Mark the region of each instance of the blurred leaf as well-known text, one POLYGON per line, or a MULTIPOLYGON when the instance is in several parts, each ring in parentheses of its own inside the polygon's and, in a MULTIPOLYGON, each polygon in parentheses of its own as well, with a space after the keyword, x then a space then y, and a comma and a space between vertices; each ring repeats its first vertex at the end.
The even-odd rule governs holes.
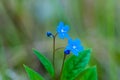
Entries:
POLYGON ((79 53, 79 56, 73 56, 68 59, 65 63, 65 64, 62 75, 61 80, 74 80, 85 68, 88 63, 90 58, 90 54, 91 50, 89 49, 87 50, 85 50, 79 53))
POLYGON ((31 80, 44 80, 43 77, 36 72, 25 65, 24 66, 26 71, 30 79, 31 80))
POLYGON ((83 74, 80 74, 76 80, 97 80, 97 73, 96 66, 92 66, 94 67, 90 67, 86 69, 86 70, 81 73, 83 74))
POLYGON ((38 51, 34 49, 33 50, 34 54, 35 54, 44 66, 47 71, 48 71, 53 78, 54 75, 54 69, 50 61, 38 51))

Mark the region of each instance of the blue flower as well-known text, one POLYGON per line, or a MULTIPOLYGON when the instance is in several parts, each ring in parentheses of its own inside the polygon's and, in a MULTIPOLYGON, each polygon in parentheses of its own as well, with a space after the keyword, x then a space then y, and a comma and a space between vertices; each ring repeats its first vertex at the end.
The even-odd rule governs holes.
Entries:
POLYGON ((78 56, 79 54, 79 52, 83 51, 83 45, 82 47, 81 43, 79 39, 74 39, 76 40, 69 39, 68 41, 68 45, 66 46, 66 50, 70 50, 74 55, 78 56))
POLYGON ((68 25, 64 25, 64 23, 62 22, 60 22, 57 28, 57 31, 59 38, 64 39, 65 38, 69 38, 68 32, 69 30, 69 26, 68 25))

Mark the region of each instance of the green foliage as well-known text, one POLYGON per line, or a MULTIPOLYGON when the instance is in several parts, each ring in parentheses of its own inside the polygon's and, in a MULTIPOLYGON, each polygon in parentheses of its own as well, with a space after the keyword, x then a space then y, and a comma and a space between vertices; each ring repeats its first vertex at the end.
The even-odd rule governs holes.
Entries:
POLYGON ((94 67, 90 67, 85 70, 80 74, 76 80, 97 80, 97 73, 96 66, 92 66, 94 67))
POLYGON ((36 72, 25 65, 24 66, 26 71, 30 79, 31 80, 45 80, 41 77, 43 76, 41 76, 36 72))
POLYGON ((90 54, 91 50, 89 49, 87 50, 85 50, 79 53, 79 56, 73 56, 68 59, 65 63, 65 64, 62 75, 61 80, 73 80, 84 70, 88 63, 90 58, 90 54))
POLYGON ((41 62, 45 68, 49 73, 53 78, 54 76, 54 69, 50 61, 38 51, 34 49, 33 50, 34 54, 36 55, 41 62))

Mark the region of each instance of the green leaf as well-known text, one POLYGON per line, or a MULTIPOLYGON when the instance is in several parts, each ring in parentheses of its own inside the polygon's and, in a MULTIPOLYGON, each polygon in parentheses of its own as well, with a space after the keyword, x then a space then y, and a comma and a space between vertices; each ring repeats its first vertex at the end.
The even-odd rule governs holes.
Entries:
POLYGON ((94 67, 90 67, 88 68, 80 74, 76 80, 98 80, 97 77, 97 73, 96 66, 92 66, 94 67))
POLYGON ((68 60, 67 59, 64 66, 62 75, 61 80, 73 80, 84 70, 88 63, 89 62, 91 50, 89 49, 87 50, 85 50, 79 53, 79 56, 73 56, 75 55, 71 56, 68 60))
POLYGON ((25 65, 24 66, 24 67, 30 79, 31 80, 44 80, 44 78, 36 72, 30 68, 25 65))
POLYGON ((54 69, 50 61, 38 51, 34 49, 33 50, 34 54, 36 55, 41 62, 45 68, 49 73, 53 78, 54 76, 54 69))

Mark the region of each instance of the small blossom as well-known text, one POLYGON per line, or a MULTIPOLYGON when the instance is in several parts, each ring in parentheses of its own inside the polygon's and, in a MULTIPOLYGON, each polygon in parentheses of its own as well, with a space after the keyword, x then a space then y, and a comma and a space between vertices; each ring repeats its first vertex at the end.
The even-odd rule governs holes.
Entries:
POLYGON ((53 37, 53 34, 50 32, 48 32, 46 33, 47 37, 53 37))
POLYGON ((70 50, 64 50, 64 54, 68 55, 69 53, 70 55, 70 50))
POLYGON ((57 28, 57 31, 59 38, 64 39, 65 38, 69 38, 68 32, 69 30, 69 26, 68 25, 64 25, 64 23, 62 22, 60 22, 57 28))
POLYGON ((68 46, 67 44, 66 50, 70 50, 74 55, 78 56, 79 54, 79 52, 83 51, 83 45, 82 47, 81 43, 79 39, 74 40, 70 39, 68 41, 68 46))

